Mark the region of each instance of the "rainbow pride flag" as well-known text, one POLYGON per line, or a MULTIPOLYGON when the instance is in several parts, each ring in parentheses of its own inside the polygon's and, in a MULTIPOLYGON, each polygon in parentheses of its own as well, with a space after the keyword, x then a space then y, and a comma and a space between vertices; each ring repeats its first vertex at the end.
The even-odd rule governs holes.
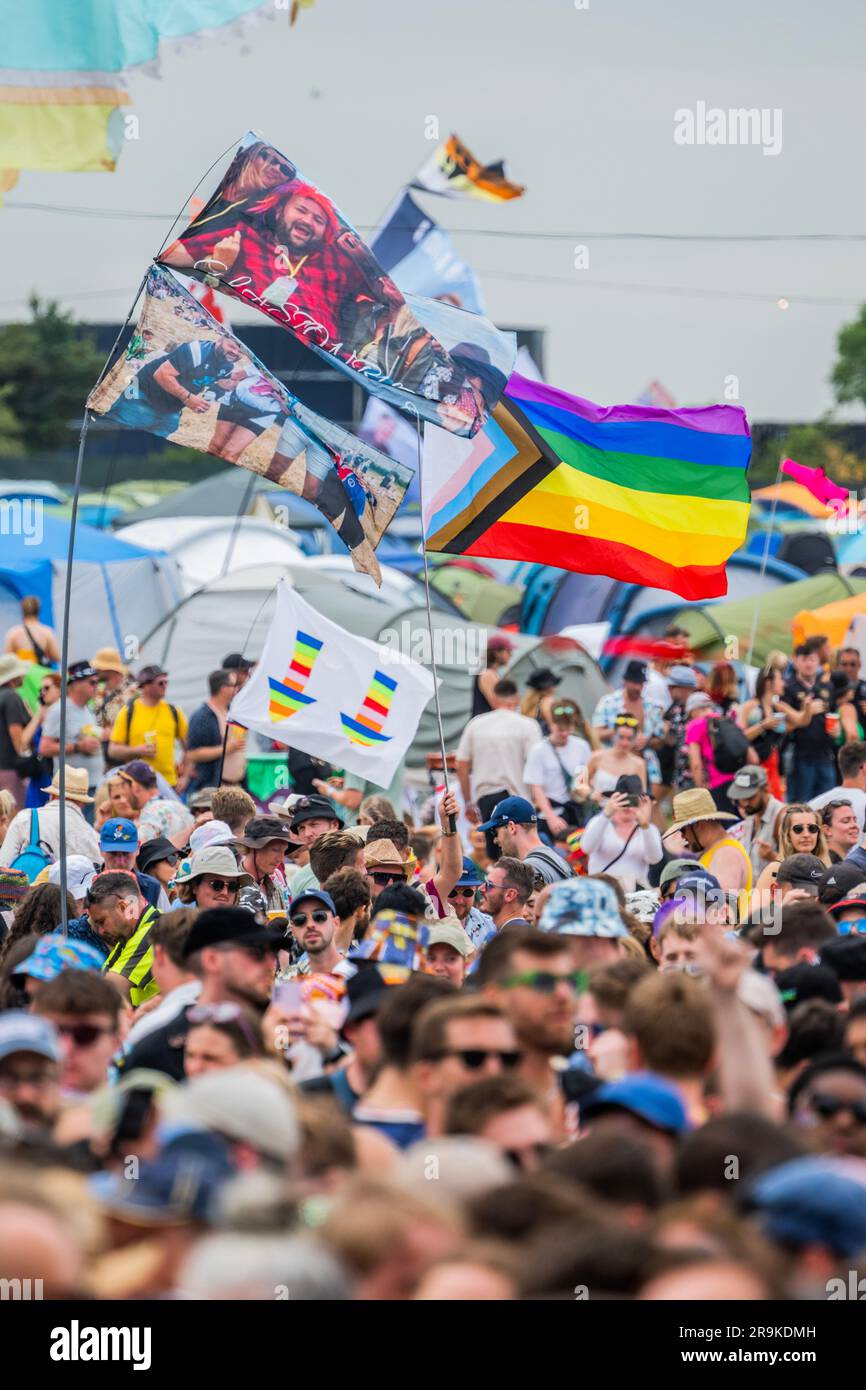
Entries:
POLYGON ((367 746, 390 741, 390 736, 383 734, 382 729, 387 718, 398 682, 380 671, 376 669, 358 714, 354 719, 341 712, 341 722, 343 730, 351 742, 367 746))
POLYGON ((275 723, 284 720, 305 707, 315 703, 315 699, 306 694, 304 689, 323 645, 322 641, 298 629, 288 672, 282 681, 268 676, 270 719, 275 723))
POLYGON ((628 405, 604 407, 514 373, 484 429, 472 440, 457 440, 435 427, 425 430, 425 523, 428 551, 535 562, 672 591, 693 602, 726 594, 725 563, 745 538, 751 501, 746 477, 752 445, 744 410, 732 405, 671 409, 628 405))

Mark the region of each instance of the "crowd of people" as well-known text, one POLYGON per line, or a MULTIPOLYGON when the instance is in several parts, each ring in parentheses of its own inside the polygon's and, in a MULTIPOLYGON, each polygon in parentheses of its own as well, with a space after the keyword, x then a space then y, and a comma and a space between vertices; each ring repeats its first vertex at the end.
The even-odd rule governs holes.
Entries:
POLYGON ((399 777, 385 790, 289 752, 290 789, 262 804, 245 788, 246 744, 228 709, 255 662, 233 652, 203 682, 203 705, 188 716, 170 700, 170 676, 154 664, 132 672, 111 647, 71 661, 65 692, 52 665, 52 636, 30 604, 0 659, 0 1278, 43 1280, 46 1297, 342 1300, 827 1299, 866 1255, 866 686, 855 649, 834 652, 823 637, 770 658, 752 686, 733 664, 696 662, 679 628, 664 635, 675 659, 627 660, 620 679, 591 710, 559 694, 557 673, 537 668, 523 690, 510 675, 510 641, 493 638, 445 782, 410 812, 399 777), (62 809, 67 859, 59 864, 62 809))

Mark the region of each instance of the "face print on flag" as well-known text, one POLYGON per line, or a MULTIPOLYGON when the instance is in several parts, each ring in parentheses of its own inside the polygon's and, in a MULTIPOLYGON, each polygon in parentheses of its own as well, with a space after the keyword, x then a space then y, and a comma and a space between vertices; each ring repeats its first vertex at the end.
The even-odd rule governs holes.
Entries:
POLYGON ((357 569, 380 577, 374 549, 399 507, 412 476, 412 471, 309 409, 285 387, 167 271, 154 266, 148 277, 144 304, 127 350, 89 398, 88 407, 114 424, 144 430, 237 464, 314 503, 346 543, 357 569))
POLYGON ((482 426, 505 385, 499 373, 479 371, 477 353, 451 354, 420 320, 358 234, 326 195, 299 174, 294 165, 270 146, 248 134, 215 193, 187 229, 157 259, 254 306, 351 375, 369 391, 413 405, 423 418, 459 435, 473 436, 482 426))

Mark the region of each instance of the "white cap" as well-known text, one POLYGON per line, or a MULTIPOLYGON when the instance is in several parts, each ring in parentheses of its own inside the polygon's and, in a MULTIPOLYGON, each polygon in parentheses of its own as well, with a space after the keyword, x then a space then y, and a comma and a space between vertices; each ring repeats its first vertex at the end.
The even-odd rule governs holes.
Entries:
MULTIPOLYGON (((96 876, 96 870, 93 863, 83 855, 69 855, 66 860, 67 872, 67 889, 76 900, 83 900, 87 892, 96 876)), ((56 862, 50 866, 48 874, 49 884, 60 885, 60 863, 56 862)))

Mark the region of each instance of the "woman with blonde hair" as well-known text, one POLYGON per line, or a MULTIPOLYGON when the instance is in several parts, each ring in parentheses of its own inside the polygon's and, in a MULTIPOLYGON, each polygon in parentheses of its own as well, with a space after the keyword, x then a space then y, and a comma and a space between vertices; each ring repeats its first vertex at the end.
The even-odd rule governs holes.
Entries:
POLYGON ((825 866, 830 867, 831 859, 822 827, 820 813, 812 809, 808 804, 794 803, 786 807, 780 818, 778 829, 778 836, 780 849, 779 858, 781 862, 795 854, 808 854, 817 856, 825 866))

